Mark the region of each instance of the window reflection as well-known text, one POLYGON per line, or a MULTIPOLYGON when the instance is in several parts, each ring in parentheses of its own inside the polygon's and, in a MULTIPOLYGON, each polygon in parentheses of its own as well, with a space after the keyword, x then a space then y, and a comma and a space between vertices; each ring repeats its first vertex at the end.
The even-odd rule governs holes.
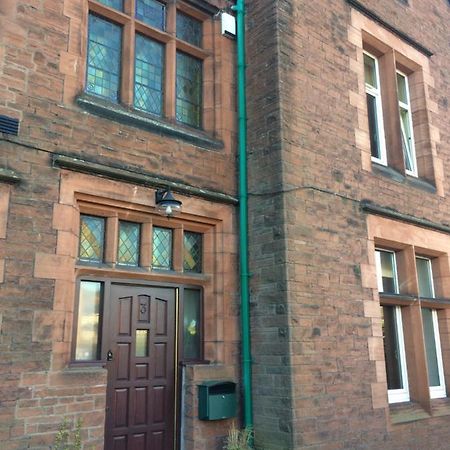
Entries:
POLYGON ((76 349, 75 360, 95 360, 99 359, 99 328, 102 284, 99 282, 81 281, 80 286, 77 331, 76 349))
POLYGON ((201 333, 200 322, 201 304, 200 291, 191 289, 186 289, 184 293, 183 312, 184 310, 183 325, 183 335, 184 359, 194 359, 198 360, 201 359, 201 333))

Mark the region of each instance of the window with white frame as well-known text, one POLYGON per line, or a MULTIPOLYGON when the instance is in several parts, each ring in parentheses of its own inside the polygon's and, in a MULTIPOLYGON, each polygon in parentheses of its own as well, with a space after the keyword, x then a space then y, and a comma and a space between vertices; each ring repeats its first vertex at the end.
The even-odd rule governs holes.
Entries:
POLYGON ((380 298, 382 313, 382 327, 388 399, 390 404, 410 401, 410 383, 416 383, 408 378, 408 360, 414 365, 420 349, 412 346, 411 333, 415 335, 422 325, 426 364, 422 370, 427 372, 428 378, 429 394, 431 399, 446 397, 446 390, 438 315, 439 315, 438 305, 435 295, 432 260, 428 257, 415 255, 411 253, 403 253, 402 257, 397 257, 401 252, 376 247, 375 258, 378 291, 380 298), (419 300, 420 309, 419 322, 411 320, 411 315, 404 326, 404 318, 409 316, 408 309, 419 300), (409 258, 408 254, 412 254, 415 260, 416 274, 405 273, 405 268, 411 266, 405 258, 409 258), (400 260, 402 277, 399 281, 399 269, 397 260, 400 260), (412 286, 417 286, 417 294, 406 291, 410 289, 416 289, 412 286), (408 353, 406 349, 405 341, 409 342, 408 353))
MULTIPOLYGON (((437 398, 446 397, 446 391, 441 347, 439 329, 437 309, 422 307, 422 319, 426 352, 428 371, 428 376, 431 398, 437 398)), ((422 257, 416 257, 416 267, 418 280, 419 296, 423 298, 435 298, 431 259, 422 257)))
MULTIPOLYGON (((383 339, 389 403, 393 403, 406 402, 410 400, 403 328, 401 307, 393 305, 382 305, 383 325, 383 339)), ((378 291, 387 294, 398 294, 398 282, 396 260, 395 253, 387 250, 377 249, 375 254, 376 258, 378 291)))
POLYGON ((405 172, 410 175, 414 176, 418 176, 417 169, 412 121, 408 80, 407 75, 397 70, 397 89, 399 106, 400 122, 401 130, 402 146, 405 164, 405 172))
POLYGON ((387 165, 386 147, 384 134, 383 117, 378 62, 377 58, 367 52, 364 52, 364 63, 365 85, 370 141, 371 154, 372 160, 381 164, 387 165))
POLYGON ((379 49, 368 45, 363 49, 364 71, 364 77, 367 112, 371 158, 372 162, 384 166, 389 166, 404 174, 415 177, 419 176, 413 127, 413 109, 411 105, 409 78, 410 69, 404 68, 397 60, 395 56, 391 58, 379 49))

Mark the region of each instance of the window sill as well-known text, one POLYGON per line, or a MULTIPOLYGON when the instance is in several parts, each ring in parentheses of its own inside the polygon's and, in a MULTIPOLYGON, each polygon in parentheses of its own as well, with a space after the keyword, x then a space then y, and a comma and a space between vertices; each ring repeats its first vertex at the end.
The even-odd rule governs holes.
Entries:
POLYGON ((105 361, 74 361, 70 362, 68 367, 63 371, 66 373, 73 373, 77 372, 84 373, 97 373, 97 372, 101 373, 105 371, 105 361))
POLYGON ((83 272, 81 276, 87 276, 91 273, 97 275, 102 273, 109 274, 122 275, 126 277, 134 277, 157 276, 169 279, 177 279, 181 278, 185 279, 201 281, 206 281, 210 279, 209 275, 205 273, 181 272, 170 270, 153 269, 140 266, 131 266, 109 263, 94 263, 81 260, 77 260, 76 263, 75 268, 83 272))
POLYGON ((430 193, 436 193, 436 187, 431 183, 429 181, 412 176, 403 174, 397 171, 391 167, 382 165, 372 161, 372 169, 374 174, 381 175, 391 179, 392 180, 405 185, 409 187, 413 187, 430 193))
POLYGON ((113 103, 95 96, 84 93, 77 97, 76 102, 80 108, 93 114, 124 124, 136 127, 147 131, 158 132, 159 134, 182 139, 203 148, 213 150, 221 150, 224 146, 222 141, 212 138, 205 133, 199 130, 189 128, 176 123, 172 123, 137 110, 133 109, 128 109, 121 105, 113 103))
POLYGON ((180 366, 184 367, 189 366, 208 365, 212 364, 211 363, 211 361, 207 360, 186 360, 180 362, 180 366))
POLYGON ((407 403, 393 404, 389 405, 389 412, 392 425, 395 425, 408 423, 429 418, 432 416, 424 410, 418 403, 409 402, 407 403))
POLYGON ((431 402, 432 407, 433 417, 447 416, 450 415, 450 398, 442 398, 438 399, 433 399, 431 402))

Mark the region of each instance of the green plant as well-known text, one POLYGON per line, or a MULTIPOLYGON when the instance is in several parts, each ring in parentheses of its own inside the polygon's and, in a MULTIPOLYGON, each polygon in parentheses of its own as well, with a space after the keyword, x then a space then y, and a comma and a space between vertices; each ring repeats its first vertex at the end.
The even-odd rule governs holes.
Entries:
POLYGON ((82 420, 78 419, 75 424, 75 428, 72 430, 69 429, 69 421, 65 418, 61 423, 59 427, 58 432, 55 438, 54 444, 51 450, 81 450, 82 446, 81 437, 81 432, 82 420))
POLYGON ((247 426, 245 429, 241 430, 237 428, 234 422, 229 430, 227 438, 226 438, 224 450, 251 450, 253 446, 251 446, 253 439, 253 430, 247 426))

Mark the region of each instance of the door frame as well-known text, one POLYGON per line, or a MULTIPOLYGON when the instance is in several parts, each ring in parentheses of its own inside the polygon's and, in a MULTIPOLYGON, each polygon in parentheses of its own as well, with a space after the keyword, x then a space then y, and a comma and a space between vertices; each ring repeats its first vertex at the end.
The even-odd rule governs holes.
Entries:
MULTIPOLYGON (((88 274, 84 276, 80 274, 76 279, 73 328, 71 349, 72 359, 71 366, 101 366, 107 370, 107 362, 106 357, 109 346, 106 338, 112 319, 112 311, 107 302, 111 295, 111 285, 152 287, 174 289, 175 293, 175 325, 174 348, 174 395, 175 399, 174 406, 174 450, 179 450, 181 441, 181 396, 182 384, 181 380, 183 361, 181 349, 183 345, 183 322, 181 318, 183 314, 183 289, 195 289, 200 291, 200 312, 201 322, 200 326, 201 354, 200 360, 191 361, 194 363, 207 363, 204 359, 204 298, 205 280, 198 280, 199 284, 188 283, 157 281, 135 278, 126 278, 88 274), (102 282, 99 328, 99 359, 95 361, 74 361, 76 344, 79 303, 80 281, 102 282)), ((106 420, 104 426, 106 431, 106 420)))

